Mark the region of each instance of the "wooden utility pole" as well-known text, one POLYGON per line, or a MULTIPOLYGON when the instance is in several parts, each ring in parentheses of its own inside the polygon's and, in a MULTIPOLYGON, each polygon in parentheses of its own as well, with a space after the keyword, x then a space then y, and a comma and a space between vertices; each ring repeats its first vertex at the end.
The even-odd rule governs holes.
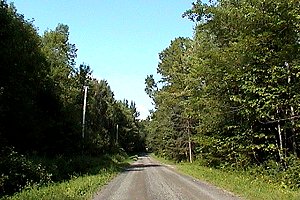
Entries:
POLYGON ((116 128, 116 146, 118 143, 118 133, 119 125, 117 123, 116 128))
POLYGON ((190 123, 188 118, 187 120, 187 126, 188 140, 189 155, 189 160, 191 164, 192 162, 192 151, 191 142, 190 127, 190 123))
POLYGON ((83 114, 82 129, 82 139, 84 139, 84 138, 85 134, 84 136, 85 126, 85 120, 86 106, 86 102, 87 96, 88 86, 84 86, 84 99, 83 110, 83 114))
MULTIPOLYGON (((277 124, 277 128, 279 143, 278 147, 279 146, 278 152, 279 154, 280 162, 283 162, 283 146, 282 135, 280 121, 278 121, 277 124)), ((277 113, 279 113, 278 109, 277 108, 277 113)))
MULTIPOLYGON (((295 122, 293 118, 295 115, 293 106, 292 105, 290 106, 291 116, 292 132, 292 138, 293 152, 296 157, 297 157, 297 150, 296 139, 295 126, 295 122)), ((290 67, 288 63, 286 61, 285 63, 286 68, 287 66, 288 81, 287 79, 288 87, 290 87, 291 77, 290 67)), ((290 95, 290 88, 289 90, 289 97, 290 95)))

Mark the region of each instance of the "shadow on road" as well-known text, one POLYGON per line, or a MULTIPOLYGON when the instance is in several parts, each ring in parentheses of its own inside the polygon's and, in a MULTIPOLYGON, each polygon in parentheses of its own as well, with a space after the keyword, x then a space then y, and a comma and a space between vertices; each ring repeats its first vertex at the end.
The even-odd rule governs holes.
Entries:
POLYGON ((162 167, 162 165, 156 164, 132 164, 132 165, 125 169, 123 170, 126 171, 141 171, 145 169, 146 168, 151 168, 162 167))

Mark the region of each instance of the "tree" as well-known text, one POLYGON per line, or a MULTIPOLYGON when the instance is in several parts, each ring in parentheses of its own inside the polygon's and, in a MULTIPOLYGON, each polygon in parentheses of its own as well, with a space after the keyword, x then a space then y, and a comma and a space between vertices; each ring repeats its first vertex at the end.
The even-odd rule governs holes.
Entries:
MULTIPOLYGON (((295 92, 292 98, 290 94, 298 86, 296 75, 298 69, 299 34, 297 30, 299 23, 298 15, 299 3, 295 1, 229 1, 223 1, 209 5, 197 1, 190 10, 184 14, 193 20, 201 21, 197 28, 197 32, 206 31, 214 38, 214 43, 221 49, 216 52, 222 60, 223 67, 219 64, 214 64, 225 76, 214 74, 225 82, 223 89, 227 95, 227 103, 231 108, 233 121, 227 120, 225 127, 230 128, 231 137, 237 143, 242 144, 237 150, 247 149, 244 155, 250 155, 257 160, 261 161, 271 155, 275 156, 276 145, 278 152, 278 157, 281 161, 290 152, 297 153, 296 136, 296 122, 293 118, 298 115, 294 108, 298 98, 295 92), (287 68, 285 63, 293 63, 294 76, 290 70, 290 64, 287 68), (290 84, 292 79, 295 87, 292 89, 290 84), (239 133, 232 137, 234 132, 239 133), (247 141, 244 145, 242 141, 247 141)), ((223 129, 225 144, 231 141, 223 129)), ((216 86, 221 86, 221 82, 216 82, 216 86)))
POLYGON ((35 150, 41 147, 39 143, 43 137, 42 133, 48 129, 50 125, 46 124, 53 119, 51 115, 51 106, 55 106, 55 101, 46 108, 43 104, 45 99, 56 99, 52 94, 52 82, 47 78, 47 74, 50 70, 49 65, 41 50, 41 40, 31 22, 26 21, 22 15, 18 14, 14 6, 8 6, 5 1, 1 1, 0 6, 0 21, 1 25, 0 38, 0 112, 0 137, 5 139, 9 145, 14 145, 19 149, 25 151, 35 150))
POLYGON ((72 89, 70 90, 68 89, 75 86, 71 85, 75 82, 71 78, 74 74, 76 69, 75 68, 76 49, 75 45, 69 42, 69 28, 67 25, 60 24, 53 30, 49 30, 45 32, 42 38, 43 45, 42 50, 46 56, 48 61, 50 62, 50 76, 54 82, 59 96, 63 103, 66 105, 74 98, 72 89))
POLYGON ((172 147, 172 152, 165 153, 171 155, 174 150, 174 141, 185 136, 183 127, 189 127, 186 132, 193 132, 194 150, 197 155, 207 158, 212 163, 222 163, 243 166, 254 162, 258 163, 271 159, 279 159, 282 163, 289 154, 298 154, 297 132, 299 99, 298 95, 299 85, 297 75, 299 71, 299 2, 278 0, 274 1, 245 1, 222 0, 214 2, 204 3, 200 1, 194 2, 192 8, 182 15, 196 22, 194 39, 190 40, 178 38, 171 42, 170 46, 160 54, 160 62, 157 69, 163 78, 156 83, 151 75, 146 78, 146 92, 154 101, 156 108, 149 123, 149 142, 155 145, 162 143, 167 145, 152 148, 160 152, 172 147), (160 129, 160 124, 168 126, 169 130, 160 129), (161 88, 157 88, 157 83, 163 84, 161 88), (164 140, 166 135, 173 135, 164 140), (156 131, 159 136, 154 136, 156 131))
MULTIPOLYGON (((154 100, 157 109, 152 117, 150 124, 155 124, 162 128, 158 130, 153 130, 153 134, 157 133, 161 134, 160 141, 155 141, 155 138, 150 139, 156 146, 159 142, 167 145, 162 145, 158 151, 162 152, 165 155, 181 160, 188 157, 191 161, 191 128, 192 124, 191 115, 191 107, 190 103, 191 97, 191 91, 189 82, 191 77, 188 77, 191 69, 186 60, 186 58, 190 50, 191 41, 190 39, 181 37, 171 41, 171 45, 159 54, 160 62, 157 70, 162 76, 161 80, 157 81, 162 84, 162 88, 158 89, 152 75, 147 77, 145 81, 147 85, 145 90, 154 100), (163 125, 158 125, 157 122, 159 122, 163 125)), ((151 137, 152 130, 148 135, 151 137)))

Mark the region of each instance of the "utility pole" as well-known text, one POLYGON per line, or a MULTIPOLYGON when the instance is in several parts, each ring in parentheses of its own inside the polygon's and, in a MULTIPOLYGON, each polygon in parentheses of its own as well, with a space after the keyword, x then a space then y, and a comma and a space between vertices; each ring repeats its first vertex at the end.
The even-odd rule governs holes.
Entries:
POLYGON ((189 118, 187 122, 188 128, 187 126, 188 138, 188 144, 189 148, 188 146, 189 150, 189 159, 190 163, 194 162, 192 160, 192 151, 191 142, 190 127, 190 123, 189 118))
POLYGON ((119 125, 117 123, 116 128, 116 146, 118 143, 118 131, 119 125))
POLYGON ((188 139, 188 148, 189 154, 188 152, 189 156, 189 161, 190 163, 194 162, 192 160, 192 143, 191 139, 190 126, 190 121, 189 117, 187 117, 186 122, 186 128, 188 139))
POLYGON ((82 139, 84 139, 84 138, 85 134, 84 136, 85 126, 85 120, 86 106, 86 102, 87 96, 88 86, 84 86, 84 99, 83 110, 83 114, 82 129, 82 139))
MULTIPOLYGON (((291 116, 292 132, 292 138, 293 152, 296 157, 297 157, 297 152, 296 137, 295 126, 295 122, 293 118, 295 115, 293 106, 291 104, 290 109, 291 113, 290 117, 291 116)), ((291 74, 290 67, 288 63, 286 62, 285 61, 285 65, 287 68, 288 79, 287 81, 289 89, 288 92, 290 98, 290 90, 291 74)))

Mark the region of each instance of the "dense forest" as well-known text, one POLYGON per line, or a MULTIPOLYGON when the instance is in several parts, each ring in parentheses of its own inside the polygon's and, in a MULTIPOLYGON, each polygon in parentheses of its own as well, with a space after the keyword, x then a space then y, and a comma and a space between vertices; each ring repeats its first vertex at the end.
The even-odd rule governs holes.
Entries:
POLYGON ((300 139, 300 92, 300 14, 300 2, 295 0, 223 0, 206 2, 198 0, 192 4, 192 8, 183 13, 183 17, 195 23, 194 34, 193 38, 187 38, 179 37, 173 40, 170 45, 159 54, 159 63, 157 71, 161 78, 157 81, 152 74, 146 77, 146 92, 153 100, 155 108, 147 122, 147 144, 150 150, 162 156, 179 161, 201 159, 206 165, 221 168, 247 169, 252 167, 261 169, 270 175, 278 176, 281 182, 292 187, 300 185, 299 169, 300 139))
POLYGON ((59 24, 52 30, 46 30, 40 37, 32 21, 26 20, 24 16, 18 13, 13 4, 8 5, 5 0, 0 0, 0 7, 0 145, 0 196, 17 191, 24 186, 32 182, 45 180, 45 169, 39 164, 32 162, 29 158, 33 156, 52 158, 65 156, 70 157, 78 155, 96 156, 121 152, 135 152, 144 150, 144 137, 140 131, 141 124, 137 118, 139 115, 134 102, 116 100, 107 81, 94 79, 90 65, 83 64, 76 66, 76 46, 69 41, 69 29, 67 25, 59 24), (88 89, 86 101, 85 126, 83 131, 83 117, 84 89, 86 85, 88 89))
POLYGON ((228 170, 251 170, 254 174, 261 174, 272 176, 285 187, 300 188, 300 134, 300 2, 295 0, 225 0, 195 1, 190 9, 181 16, 195 24, 192 38, 177 37, 159 55, 158 73, 160 78, 156 80, 154 75, 148 75, 145 80, 145 91, 153 101, 155 108, 146 120, 138 120, 139 113, 134 102, 116 100, 107 80, 98 80, 93 75, 92 68, 86 64, 76 65, 77 47, 69 41, 69 26, 60 23, 52 30, 46 30, 43 34, 39 35, 33 21, 26 20, 12 4, 8 4, 5 0, 0 1, 0 197, 18 192, 26 186, 43 184, 70 178, 74 171, 81 173, 85 165, 90 165, 92 157, 100 157, 107 154, 139 152, 146 149, 160 156, 177 161, 199 162, 203 165, 228 170))

